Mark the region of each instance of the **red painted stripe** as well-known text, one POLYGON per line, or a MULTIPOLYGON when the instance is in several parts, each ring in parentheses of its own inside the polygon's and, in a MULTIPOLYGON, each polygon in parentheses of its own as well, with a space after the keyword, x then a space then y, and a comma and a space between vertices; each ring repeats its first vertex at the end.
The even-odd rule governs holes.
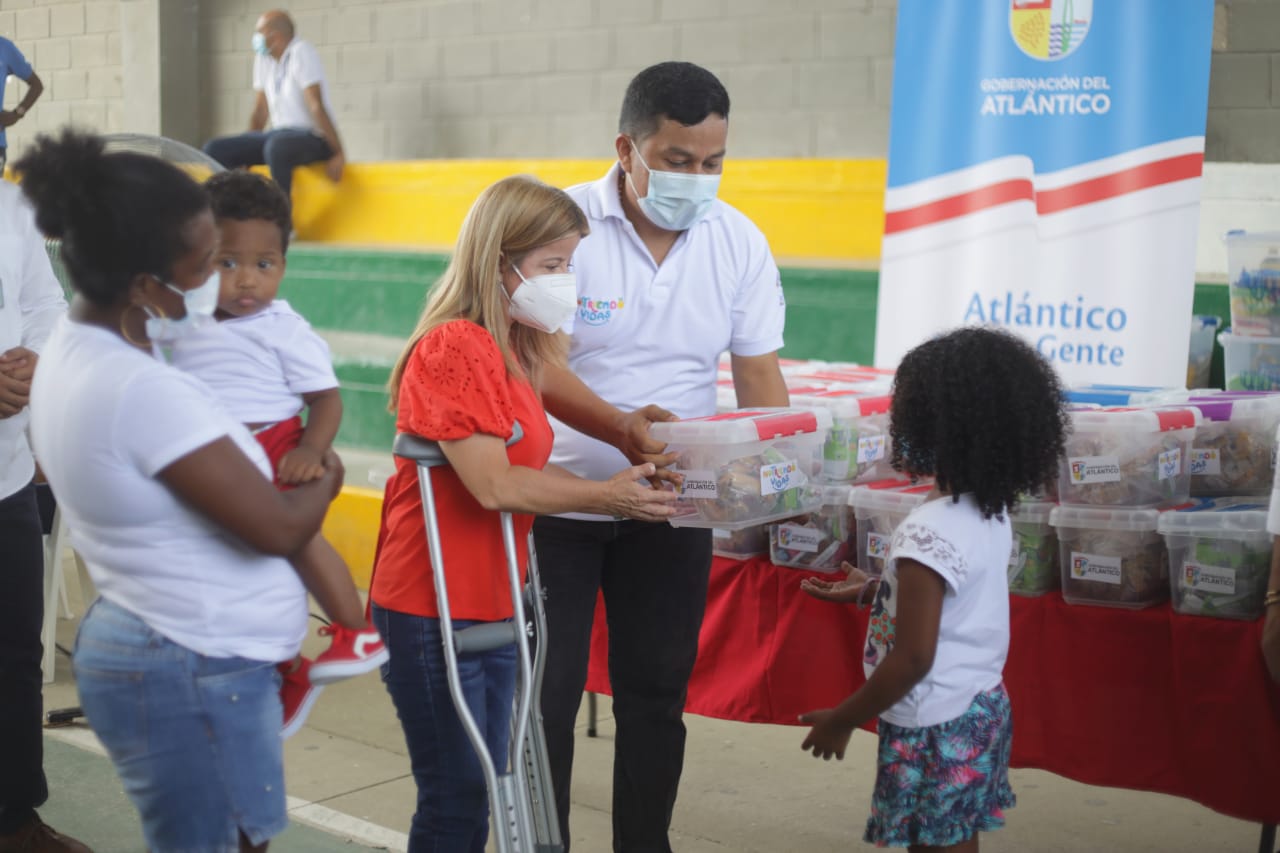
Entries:
POLYGON ((1017 201, 1034 199, 1034 188, 1031 181, 1026 179, 1013 179, 911 208, 886 213, 885 233, 890 234, 921 227, 993 207, 1017 201))
POLYGON ((1105 200, 1129 193, 1165 184, 1197 177, 1202 174, 1203 154, 1193 153, 1141 165, 1133 168, 1052 190, 1040 191, 1036 196, 1037 211, 1041 214, 1056 213, 1070 208, 1105 200))
POLYGON ((1036 193, 1030 181, 1022 179, 1009 180, 907 209, 886 213, 885 234, 891 234, 933 224, 1011 202, 1035 199, 1038 214, 1049 214, 1105 200, 1140 190, 1202 176, 1203 153, 1192 153, 1149 163, 1051 190, 1036 193))
POLYGON ((818 428, 816 415, 812 411, 798 410, 784 410, 777 412, 771 412, 755 410, 739 410, 705 417, 688 419, 690 421, 702 421, 713 422, 750 419, 755 426, 758 437, 763 440, 804 433, 816 433, 818 428))

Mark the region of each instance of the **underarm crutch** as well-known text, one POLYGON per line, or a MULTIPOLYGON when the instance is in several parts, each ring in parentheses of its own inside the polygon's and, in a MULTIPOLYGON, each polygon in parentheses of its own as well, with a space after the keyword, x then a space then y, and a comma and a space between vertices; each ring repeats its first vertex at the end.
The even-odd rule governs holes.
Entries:
MULTIPOLYGON (((487 783, 497 853, 561 853, 563 849, 553 795, 539 700, 545 661, 546 620, 542 592, 530 535, 527 588, 521 585, 511 512, 499 512, 514 618, 509 622, 485 623, 454 631, 452 626, 437 513, 430 471, 450 464, 437 443, 404 433, 396 436, 392 453, 417 464, 428 546, 436 595, 450 694, 459 717, 477 755, 487 783), (496 650, 513 644, 517 649, 518 672, 510 746, 500 769, 462 693, 458 669, 458 655, 496 650), (536 655, 530 655, 529 640, 536 630, 536 655), (533 617, 532 624, 526 620, 526 604, 533 617)), ((522 438, 522 427, 516 422, 508 446, 522 438)))

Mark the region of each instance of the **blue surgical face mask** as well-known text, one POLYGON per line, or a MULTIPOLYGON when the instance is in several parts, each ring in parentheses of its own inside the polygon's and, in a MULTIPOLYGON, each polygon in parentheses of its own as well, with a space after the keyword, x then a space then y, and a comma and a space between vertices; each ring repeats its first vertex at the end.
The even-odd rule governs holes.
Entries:
POLYGON ((144 310, 149 315, 145 325, 147 337, 155 344, 172 344, 211 322, 218 303, 221 279, 220 273, 215 269, 207 280, 196 288, 184 290, 159 278, 163 285, 181 296, 184 302, 185 316, 178 318, 171 318, 159 315, 153 310, 144 306, 144 310))
MULTIPOLYGON (((683 231, 704 217, 715 201, 721 176, 652 170, 642 158, 633 140, 629 140, 636 157, 649 173, 647 194, 643 197, 636 193, 641 210, 654 225, 669 231, 683 231)), ((632 180, 629 172, 626 179, 632 180)), ((633 180, 632 188, 635 192, 635 185, 633 180)))
POLYGON ((252 36, 251 44, 254 51, 257 55, 265 57, 269 55, 270 51, 264 34, 256 31, 252 36))

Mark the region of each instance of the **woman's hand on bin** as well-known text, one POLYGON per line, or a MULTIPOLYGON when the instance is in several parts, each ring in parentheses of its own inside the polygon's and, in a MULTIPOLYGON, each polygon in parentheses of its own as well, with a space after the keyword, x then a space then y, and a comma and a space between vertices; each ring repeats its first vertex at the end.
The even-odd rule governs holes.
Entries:
POLYGON ((620 471, 604 483, 607 490, 607 503, 612 515, 646 521, 663 521, 675 514, 674 502, 679 498, 675 491, 646 487, 640 482, 646 478, 654 478, 656 468, 649 462, 620 471))

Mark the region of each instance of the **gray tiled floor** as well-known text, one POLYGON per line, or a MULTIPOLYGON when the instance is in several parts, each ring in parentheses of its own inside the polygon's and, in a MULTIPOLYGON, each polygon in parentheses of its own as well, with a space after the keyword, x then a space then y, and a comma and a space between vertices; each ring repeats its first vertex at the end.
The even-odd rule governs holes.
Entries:
MULTIPOLYGON (((844 762, 821 763, 799 750, 800 728, 733 723, 688 715, 688 750, 680 797, 673 820, 672 844, 681 853, 831 853, 872 848, 859 840, 874 780, 875 738, 857 732, 844 762)), ((289 795, 328 810, 321 816, 364 831, 365 844, 373 831, 391 849, 401 849, 413 808, 414 790, 399 725, 377 675, 368 675, 328 687, 303 730, 285 745, 289 795)), ((1042 771, 1016 770, 1010 774, 1019 800, 1004 830, 982 837, 984 852, 1033 851, 1040 853, 1095 853, 1099 851, 1158 851, 1168 853, 1257 850, 1259 827, 1214 813, 1187 800, 1139 792, 1085 786, 1042 771)), ((88 762, 65 751, 74 747, 50 742, 52 797, 47 811, 51 824, 67 814, 66 829, 97 822, 127 827, 133 818, 104 759, 88 762), (61 773, 62 762, 93 768, 93 776, 61 773)), ((610 849, 610 804, 613 727, 608 696, 600 698, 600 737, 585 737, 585 717, 581 718, 574 777, 573 848, 576 853, 599 853, 610 849)), ((76 703, 69 662, 59 654, 55 683, 46 687, 46 707, 56 708, 76 703)), ((359 845, 288 847, 296 839, 314 839, 311 828, 296 827, 271 850, 365 850, 359 845)), ((76 620, 60 621, 59 642, 70 647, 76 620)), ((127 839, 99 850, 141 850, 127 839)), ((314 637, 307 649, 313 653, 322 641, 314 637)))

